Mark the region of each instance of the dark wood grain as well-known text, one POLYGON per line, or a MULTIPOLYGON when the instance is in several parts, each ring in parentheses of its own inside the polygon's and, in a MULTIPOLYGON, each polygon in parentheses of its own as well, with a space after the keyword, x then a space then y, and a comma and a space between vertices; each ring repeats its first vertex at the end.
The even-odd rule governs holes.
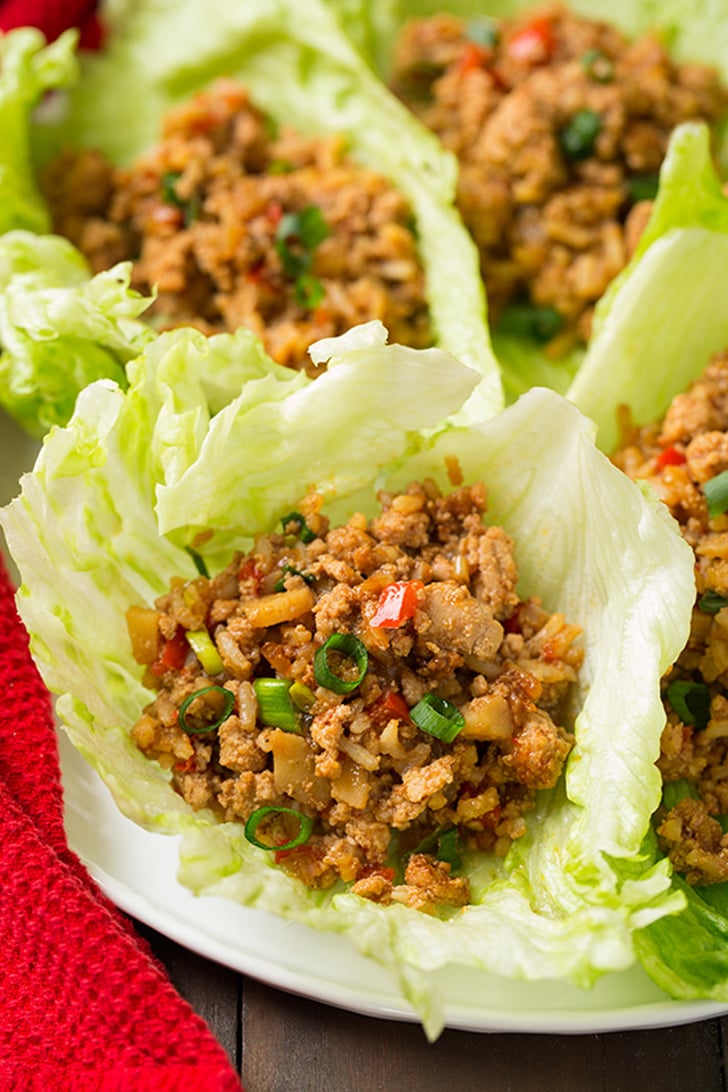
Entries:
POLYGON ((424 1092, 684 1092, 727 1092, 724 1046, 728 1032, 728 1018, 663 1029, 582 1036, 478 1034, 448 1029, 431 1045, 418 1025, 362 1016, 280 991, 199 957, 142 925, 138 927, 165 965, 175 986, 207 1023, 241 1074, 245 1092, 387 1092, 391 1089, 424 1092))

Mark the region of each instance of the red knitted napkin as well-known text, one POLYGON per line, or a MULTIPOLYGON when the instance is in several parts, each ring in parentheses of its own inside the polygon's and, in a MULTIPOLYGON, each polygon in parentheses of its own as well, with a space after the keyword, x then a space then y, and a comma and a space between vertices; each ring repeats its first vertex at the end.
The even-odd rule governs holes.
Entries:
MULTIPOLYGON (((240 1092, 242 1086, 226 1055, 205 1024, 174 989, 165 972, 131 924, 100 891, 66 843, 58 755, 50 699, 28 652, 27 636, 14 608, 13 589, 0 559, 0 768, 0 984, 0 1092, 213 1092, 240 1092)), ((0 0, 0 31, 36 24, 51 41, 70 25, 80 27, 82 45, 94 49, 101 39, 93 0, 0 0)))
POLYGON ((78 27, 80 31, 80 44, 86 48, 95 48, 100 44, 101 30, 95 14, 96 0, 0 0, 0 31, 6 31, 22 26, 38 26, 49 40, 53 40, 69 27, 78 27))
POLYGON ((51 702, 28 652, 27 636, 17 616, 10 582, 0 561, 0 680, 3 696, 0 713, 0 916, 2 927, 0 963, 0 1091, 9 1092, 240 1092, 241 1084, 226 1055, 204 1023, 174 989, 165 972, 131 924, 102 894, 66 843, 62 815, 62 795, 51 702))

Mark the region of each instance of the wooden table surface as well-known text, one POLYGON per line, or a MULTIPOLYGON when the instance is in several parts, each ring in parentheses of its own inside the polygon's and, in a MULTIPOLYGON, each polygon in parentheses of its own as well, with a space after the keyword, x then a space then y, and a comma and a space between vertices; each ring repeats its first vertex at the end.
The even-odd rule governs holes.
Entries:
POLYGON ((580 1035, 485 1034, 446 1029, 434 1044, 428 1044, 419 1025, 362 1016, 283 992, 202 958, 142 924, 135 923, 167 970, 175 986, 207 1023, 241 1075, 245 1092, 444 1092, 696 1092, 726 1092, 728 1081, 724 1040, 728 1038, 728 1019, 714 1019, 665 1029, 580 1035))

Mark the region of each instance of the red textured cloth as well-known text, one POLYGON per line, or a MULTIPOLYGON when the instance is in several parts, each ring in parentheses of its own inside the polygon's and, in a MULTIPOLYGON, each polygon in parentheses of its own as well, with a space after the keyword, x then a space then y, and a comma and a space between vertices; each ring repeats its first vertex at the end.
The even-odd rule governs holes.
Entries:
POLYGON ((101 42, 101 29, 95 14, 96 0, 0 0, 0 30, 7 31, 22 26, 38 26, 49 40, 53 40, 69 27, 76 27, 80 29, 80 44, 85 48, 96 48, 101 42))
POLYGON ((11 585, 0 560, 0 679, 4 699, 0 705, 0 1080, 0 1092, 240 1092, 241 1084, 223 1049, 200 1018, 180 996, 130 921, 108 901, 67 845, 63 825, 63 803, 51 702, 28 652, 27 637, 16 613, 11 585))
MULTIPOLYGON (((66 843, 58 755, 50 700, 28 652, 27 637, 15 610, 12 587, 0 562, 0 766, 0 1092, 239 1092, 242 1086, 226 1055, 205 1024, 174 989, 164 970, 128 920, 103 895, 66 843)), ((90 0, 0 0, 0 32, 26 25, 37 25, 51 41, 69 26, 80 27, 82 46, 96 48, 102 35, 90 0)))

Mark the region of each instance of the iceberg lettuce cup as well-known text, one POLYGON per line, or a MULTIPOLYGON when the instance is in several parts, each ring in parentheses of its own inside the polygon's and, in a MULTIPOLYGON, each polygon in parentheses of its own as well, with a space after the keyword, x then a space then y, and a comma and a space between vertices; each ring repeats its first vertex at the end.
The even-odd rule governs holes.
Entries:
MULTIPOLYGON (((672 133, 683 124, 703 124, 710 129, 712 155, 725 166, 726 72, 722 5, 702 6, 688 14, 679 4, 607 4, 594 0, 564 6, 521 2, 361 5, 331 1, 331 6, 386 81, 459 159, 458 206, 479 248, 493 339, 510 399, 533 384, 546 384, 566 394, 576 373, 580 398, 589 386, 591 369, 579 369, 585 352, 617 303, 616 285, 636 254, 655 246, 649 262, 653 294, 635 278, 624 281, 619 307, 633 305, 645 322, 681 315, 671 291, 679 284, 690 312, 695 280, 672 248, 688 247, 684 204, 662 200, 659 224, 649 218, 654 195, 665 190, 677 195, 673 174, 686 143, 663 163, 672 133)), ((634 363, 634 384, 639 384, 641 369, 634 363)), ((702 163, 693 164, 697 183, 702 163)))
POLYGON ((66 421, 74 393, 103 373, 103 356, 114 379, 151 328, 191 324, 207 332, 252 327, 278 361, 314 368, 300 347, 368 319, 383 318, 404 344, 442 346, 479 371, 482 379, 463 414, 486 417, 504 404, 499 373, 490 346, 475 249, 454 208, 455 163, 428 131, 390 94, 353 49, 326 6, 313 0, 305 6, 268 2, 240 10, 222 3, 201 12, 198 5, 108 5, 101 10, 107 33, 102 53, 75 55, 72 34, 45 48, 38 32, 23 30, 4 37, 2 81, 13 124, 3 148, 3 286, 20 277, 22 295, 3 322, 4 406, 40 434, 52 421, 66 421), (72 257, 69 247, 43 237, 53 228, 72 238, 85 255, 72 257), (89 346, 86 370, 77 345, 65 343, 74 333, 89 346), (64 311, 64 326, 42 319, 50 308, 64 311), (65 380, 68 396, 59 404, 57 387, 65 380), (91 271, 105 278, 91 289, 91 271), (32 246, 43 247, 33 264, 32 246))
POLYGON ((84 388, 68 426, 51 429, 18 497, 2 511, 2 525, 22 579, 18 602, 43 678, 57 697, 57 713, 65 731, 110 788, 122 812, 151 831, 183 834, 179 880, 200 894, 215 893, 348 938, 359 950, 389 969, 433 1038, 444 1019, 435 970, 452 962, 524 979, 567 979, 586 988, 604 974, 635 962, 634 932, 684 907, 684 896, 671 889, 669 865, 659 858, 649 820, 660 801, 660 777, 654 765, 665 718, 659 680, 685 643, 694 593, 691 552, 654 496, 629 481, 594 445, 594 426, 563 398, 545 389, 533 390, 500 415, 468 429, 440 423, 455 415, 480 380, 477 372, 438 351, 386 345, 386 331, 371 323, 312 349, 329 367, 315 380, 272 364, 246 331, 208 338, 188 329, 162 334, 127 366, 129 386, 102 379, 84 388), (144 684, 146 668, 134 659, 125 616, 129 606, 151 607, 177 577, 194 586, 198 552, 213 576, 261 533, 270 534, 314 488, 334 526, 361 512, 361 520, 377 512, 376 493, 431 479, 448 493, 456 470, 464 486, 482 480, 487 488, 487 522, 513 539, 519 597, 539 596, 547 612, 558 612, 582 629, 583 661, 570 697, 568 727, 575 739, 557 787, 539 791, 525 829, 505 858, 466 847, 461 863, 471 899, 453 913, 427 913, 395 901, 386 906, 354 893, 343 880, 320 891, 307 886, 247 838, 241 821, 221 821, 214 808, 193 809, 173 787, 170 766, 144 755, 130 734, 153 695, 144 684))

